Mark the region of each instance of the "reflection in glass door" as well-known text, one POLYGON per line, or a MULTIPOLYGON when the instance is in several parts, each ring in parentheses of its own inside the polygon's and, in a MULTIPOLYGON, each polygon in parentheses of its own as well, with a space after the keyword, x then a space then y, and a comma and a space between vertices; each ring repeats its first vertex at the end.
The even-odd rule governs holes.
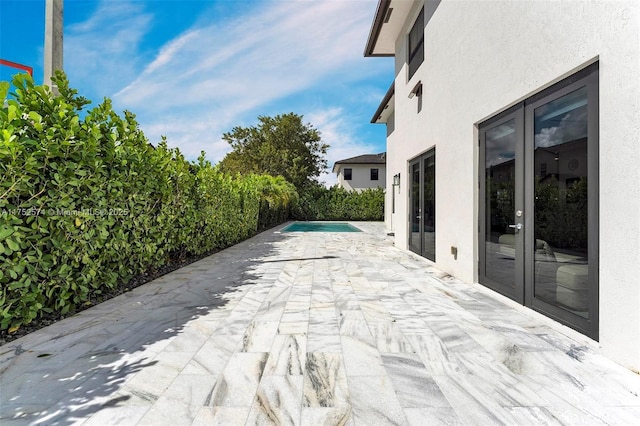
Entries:
POLYGON ((519 302, 566 324, 597 340, 598 335, 598 234, 597 171, 598 127, 597 64, 480 125, 480 199, 479 282, 519 302))
POLYGON ((409 171, 411 178, 410 192, 409 196, 410 210, 410 217, 409 224, 410 228, 409 239, 409 248, 416 253, 430 260, 435 261, 436 218, 435 167, 435 149, 411 161, 409 165, 409 171))
POLYGON ((590 248, 590 228, 589 223, 596 214, 595 204, 590 199, 591 171, 589 154, 590 138, 590 103, 588 85, 573 87, 528 105, 525 113, 531 118, 533 138, 527 138, 527 143, 533 151, 533 237, 534 245, 532 256, 533 267, 529 277, 531 281, 528 295, 531 299, 531 304, 562 318, 578 317, 587 321, 577 321, 584 327, 588 326, 593 310, 590 306, 590 298, 597 285, 595 278, 596 271, 591 263, 590 248))
POLYGON ((521 139, 522 115, 521 111, 516 111, 488 125, 481 133, 482 148, 481 161, 484 165, 484 176, 481 182, 481 189, 484 194, 484 222, 480 225, 484 241, 481 247, 482 258, 480 274, 483 278, 483 283, 495 290, 513 299, 522 298, 521 282, 523 259, 523 234, 522 230, 523 214, 522 190, 515 191, 522 185, 522 172, 523 168, 522 149, 518 144, 521 139))

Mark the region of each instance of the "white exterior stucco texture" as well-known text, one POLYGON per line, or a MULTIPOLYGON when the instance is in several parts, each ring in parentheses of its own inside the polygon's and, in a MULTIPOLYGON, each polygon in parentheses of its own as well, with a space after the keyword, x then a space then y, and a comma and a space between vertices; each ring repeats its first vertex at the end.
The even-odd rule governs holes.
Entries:
POLYGON ((373 188, 386 188, 386 169, 385 164, 341 164, 338 173, 338 185, 349 191, 360 191, 373 188), (352 168, 352 180, 345 180, 343 173, 345 168, 352 168), (377 167, 378 171, 378 181, 373 181, 370 179, 371 175, 370 170, 377 167))
POLYGON ((396 43, 395 128, 387 148, 388 176, 401 172, 402 179, 393 222, 397 246, 407 249, 408 160, 436 146, 437 237, 436 260, 439 268, 468 282, 477 282, 478 188, 478 139, 477 124, 592 63, 599 61, 600 276, 600 344, 607 355, 632 368, 640 369, 640 163, 640 79, 639 2, 590 1, 586 2, 492 2, 443 0, 427 24, 425 30, 425 60, 411 80, 407 81, 405 36, 417 14, 417 7, 396 43), (423 83, 423 97, 408 98, 409 93, 419 80, 423 83), (450 253, 450 246, 458 246, 457 261, 450 253), (419 100, 423 106, 418 113, 419 100))

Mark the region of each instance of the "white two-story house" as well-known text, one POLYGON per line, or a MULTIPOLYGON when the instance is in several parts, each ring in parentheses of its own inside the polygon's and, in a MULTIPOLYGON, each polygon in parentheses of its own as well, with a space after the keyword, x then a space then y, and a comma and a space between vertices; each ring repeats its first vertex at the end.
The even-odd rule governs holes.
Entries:
POLYGON ((471 284, 477 284, 586 335, 598 343, 606 355, 631 368, 640 368, 640 1, 569 1, 379 0, 364 56, 393 56, 396 60, 394 81, 371 122, 387 124, 387 227, 395 233, 395 245, 428 258, 440 269, 471 284))
POLYGON ((366 189, 381 188, 385 188, 386 184, 386 153, 380 153, 378 154, 370 154, 362 155, 341 160, 335 162, 332 171, 337 174, 338 185, 348 191, 361 191, 366 189))

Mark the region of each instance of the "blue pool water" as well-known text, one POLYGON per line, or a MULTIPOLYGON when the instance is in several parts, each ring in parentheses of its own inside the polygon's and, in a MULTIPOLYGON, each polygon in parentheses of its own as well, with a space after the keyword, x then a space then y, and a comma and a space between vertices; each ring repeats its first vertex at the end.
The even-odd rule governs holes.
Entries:
POLYGON ((284 232, 362 232, 361 230, 347 223, 333 222, 296 222, 281 230, 284 232))

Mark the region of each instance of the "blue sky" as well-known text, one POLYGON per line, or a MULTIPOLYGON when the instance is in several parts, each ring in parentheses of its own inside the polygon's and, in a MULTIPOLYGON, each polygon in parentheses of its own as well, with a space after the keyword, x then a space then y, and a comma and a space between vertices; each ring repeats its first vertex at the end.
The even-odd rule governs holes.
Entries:
MULTIPOLYGON (((257 116, 296 112, 320 131, 325 142, 331 145, 327 158, 331 167, 334 161, 356 155, 385 151, 385 127, 368 123, 393 79, 393 60, 389 58, 363 58, 363 51, 378 0, 281 0, 259 1, 237 0, 64 0, 64 67, 72 86, 96 105, 105 97, 111 98, 117 111, 134 111, 149 141, 156 144, 164 134, 171 146, 178 146, 188 158, 195 159, 203 149, 210 161, 217 162, 230 150, 220 137, 235 126, 249 126, 257 123, 257 116)), ((45 0, 0 0, 0 58, 33 66, 36 81, 42 83, 45 0)), ((7 81, 16 70, 1 66, 0 79, 7 81)), ((331 173, 320 178, 327 183, 336 183, 331 173)))

